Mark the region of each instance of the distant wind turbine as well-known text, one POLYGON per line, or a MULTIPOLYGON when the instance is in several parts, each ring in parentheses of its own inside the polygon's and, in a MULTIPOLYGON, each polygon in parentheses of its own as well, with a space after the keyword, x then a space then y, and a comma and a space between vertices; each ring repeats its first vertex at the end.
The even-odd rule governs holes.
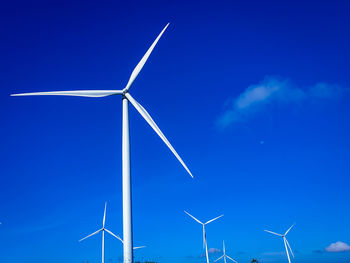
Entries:
POLYGON ((86 90, 64 91, 38 92, 30 93, 13 94, 10 96, 21 96, 44 95, 72 96, 85 97, 104 97, 112 95, 122 95, 122 107, 123 111, 122 116, 122 160, 123 210, 123 228, 124 250, 124 263, 131 263, 133 259, 132 220, 131 191, 130 160, 129 120, 129 116, 128 103, 130 102, 169 148, 189 174, 193 177, 192 174, 184 162, 173 147, 146 110, 130 95, 129 90, 132 85, 145 64, 151 53, 164 32, 168 28, 169 22, 155 40, 132 72, 128 82, 123 90, 86 90))
POLYGON ((208 254, 207 241, 206 236, 205 225, 206 225, 220 218, 225 215, 221 215, 204 223, 203 223, 196 218, 187 212, 185 210, 184 212, 200 224, 202 225, 203 231, 203 248, 205 248, 206 255, 206 259, 207 263, 209 263, 209 258, 208 254))
POLYGON ((97 234, 102 231, 102 263, 104 263, 104 251, 105 253, 104 242, 105 232, 106 232, 123 242, 121 238, 113 233, 107 229, 105 228, 106 210, 107 203, 106 201, 105 206, 103 220, 102 228, 87 236, 79 240, 79 242, 80 242, 88 238, 97 234))
POLYGON ((223 255, 214 261, 215 262, 223 258, 224 259, 224 263, 226 263, 226 258, 227 258, 236 263, 239 263, 230 257, 226 255, 225 248, 225 244, 223 240, 223 255))
POLYGON ((291 263, 291 262, 288 249, 289 249, 294 259, 294 255, 292 250, 287 239, 286 240, 286 236, 288 233, 292 228, 295 224, 293 224, 284 234, 280 234, 267 230, 263 230, 274 235, 279 236, 283 238, 284 244, 286 251, 286 253, 288 258, 288 262, 291 263))

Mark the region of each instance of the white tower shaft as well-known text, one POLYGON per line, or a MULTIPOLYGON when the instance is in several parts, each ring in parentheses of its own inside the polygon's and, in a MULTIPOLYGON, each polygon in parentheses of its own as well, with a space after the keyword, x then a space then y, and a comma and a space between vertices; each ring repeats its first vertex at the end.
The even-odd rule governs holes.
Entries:
POLYGON ((105 232, 103 228, 102 233, 102 263, 104 263, 104 255, 105 251, 104 246, 104 241, 105 233, 103 232, 105 232))
POLYGON ((122 128, 122 175, 123 209, 123 238, 124 244, 123 249, 124 259, 124 263, 133 263, 133 255, 132 220, 132 210, 131 187, 130 160, 130 150, 129 127, 128 100, 124 96, 122 102, 123 107, 122 128))

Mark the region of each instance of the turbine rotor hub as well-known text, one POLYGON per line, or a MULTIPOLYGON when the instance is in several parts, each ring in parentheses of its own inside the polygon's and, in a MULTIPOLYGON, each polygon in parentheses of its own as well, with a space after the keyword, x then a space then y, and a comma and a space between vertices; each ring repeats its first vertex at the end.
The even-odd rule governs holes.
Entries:
POLYGON ((128 89, 124 88, 122 91, 122 96, 125 97, 125 94, 128 93, 128 89))

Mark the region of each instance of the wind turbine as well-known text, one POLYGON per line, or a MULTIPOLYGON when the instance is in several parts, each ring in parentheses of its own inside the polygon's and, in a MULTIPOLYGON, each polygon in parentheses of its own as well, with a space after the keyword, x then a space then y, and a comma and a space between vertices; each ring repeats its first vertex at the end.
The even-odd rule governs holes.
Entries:
POLYGON ((189 169, 162 132, 147 111, 133 98, 129 92, 130 88, 146 62, 157 43, 169 24, 169 22, 155 40, 132 72, 127 84, 123 90, 86 90, 64 91, 40 92, 29 93, 13 94, 10 96, 21 96, 44 95, 72 96, 85 97, 104 97, 112 95, 122 95, 122 176, 123 198, 123 217, 124 263, 131 263, 133 259, 132 217, 131 194, 130 158, 129 120, 128 103, 130 102, 169 148, 189 174, 193 177, 189 169))
POLYGON ((225 244, 223 240, 223 255, 214 261, 215 262, 221 259, 222 258, 224 259, 224 263, 226 263, 226 258, 227 258, 236 263, 239 263, 230 257, 226 255, 225 248, 225 244))
MULTIPOLYGON (((107 201, 105 204, 105 207, 103 219, 103 223, 102 228, 91 234, 79 240, 79 242, 80 242, 92 236, 97 234, 102 231, 102 263, 104 263, 104 256, 105 252, 104 245, 104 232, 106 232, 108 233, 119 240, 124 246, 124 241, 121 239, 119 235, 115 235, 114 233, 109 230, 105 228, 106 211, 107 201)), ((133 247, 133 250, 144 248, 147 246, 139 246, 137 247, 133 247)))
POLYGON ((189 216, 200 224, 202 225, 203 231, 203 248, 205 248, 206 255, 206 259, 207 263, 209 263, 209 259, 208 252, 206 236, 205 225, 206 225, 223 216, 224 215, 221 215, 204 223, 203 223, 196 218, 190 214, 188 212, 184 211, 188 216, 189 214, 189 216))
POLYGON ((288 233, 292 228, 295 224, 293 224, 284 234, 280 234, 267 230, 263 230, 274 235, 279 236, 283 238, 284 244, 286 251, 287 256, 288 258, 288 262, 291 263, 291 262, 288 250, 289 249, 294 259, 294 255, 292 250, 287 239, 286 240, 286 236, 288 233))
POLYGON ((102 228, 87 236, 79 240, 79 242, 80 242, 86 239, 99 233, 100 232, 102 232, 102 263, 104 263, 104 251, 105 253, 104 242, 105 232, 106 232, 113 236, 121 241, 122 241, 120 237, 116 235, 107 229, 105 228, 106 210, 107 203, 106 201, 105 206, 103 220, 102 228))

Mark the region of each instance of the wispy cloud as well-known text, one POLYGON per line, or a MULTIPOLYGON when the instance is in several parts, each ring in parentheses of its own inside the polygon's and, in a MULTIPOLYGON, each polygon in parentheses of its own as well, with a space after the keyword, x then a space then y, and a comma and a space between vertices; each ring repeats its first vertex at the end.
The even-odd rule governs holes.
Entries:
POLYGON ((334 253, 339 252, 343 252, 350 251, 350 246, 347 244, 341 241, 337 241, 339 242, 332 243, 327 247, 324 249, 328 252, 332 252, 334 253))
MULTIPOLYGON (((217 254, 222 252, 222 250, 217 248, 209 248, 208 251, 209 254, 217 254)), ((202 253, 200 256, 201 258, 206 256, 205 253, 202 253)))
POLYGON ((323 99, 332 98, 338 96, 342 93, 342 88, 336 85, 332 85, 325 83, 318 83, 310 87, 302 88, 297 87, 290 82, 290 80, 277 77, 267 76, 264 80, 257 84, 251 85, 240 94, 237 97, 229 99, 225 105, 225 109, 217 121, 217 125, 221 128, 224 128, 234 123, 245 121, 252 117, 259 112, 264 110, 268 105, 275 104, 293 104, 298 103, 307 99, 323 99))
POLYGON ((211 254, 221 253, 223 251, 221 249, 215 248, 209 248, 208 252, 211 254))

